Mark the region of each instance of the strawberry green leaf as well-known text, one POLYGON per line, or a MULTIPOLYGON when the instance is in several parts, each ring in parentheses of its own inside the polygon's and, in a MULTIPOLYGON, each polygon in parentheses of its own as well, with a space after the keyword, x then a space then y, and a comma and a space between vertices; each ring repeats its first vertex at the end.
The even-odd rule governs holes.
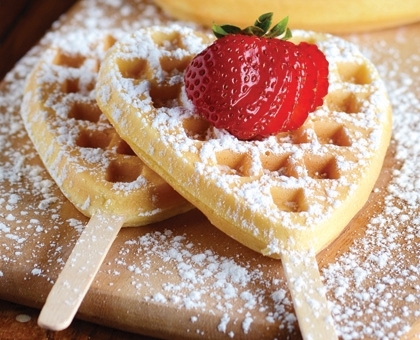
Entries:
POLYGON ((213 24, 212 29, 213 32, 217 38, 220 38, 229 34, 237 34, 241 33, 241 29, 238 27, 231 25, 217 25, 213 24))
POLYGON ((249 35, 253 35, 259 37, 260 37, 264 36, 265 32, 262 28, 255 26, 250 26, 241 31, 242 34, 249 35))
POLYGON ((282 40, 288 40, 292 37, 292 33, 290 29, 288 28, 286 28, 285 32, 279 35, 277 33, 273 33, 272 35, 269 33, 264 36, 268 38, 273 38, 277 37, 281 39, 282 40))
POLYGON ((239 27, 227 24, 223 25, 219 25, 213 24, 212 28, 213 32, 217 38, 220 38, 230 34, 236 34, 251 35, 259 37, 272 38, 278 37, 284 40, 290 39, 292 35, 291 30, 287 27, 288 21, 288 16, 283 19, 269 30, 272 21, 273 13, 269 12, 261 15, 255 22, 253 26, 249 26, 244 29, 239 28, 239 27))
POLYGON ((288 40, 288 39, 292 38, 292 33, 290 29, 288 28, 287 28, 285 33, 282 39, 284 40, 288 40))
POLYGON ((288 16, 281 20, 281 21, 271 28, 271 29, 266 35, 266 37, 279 37, 283 35, 282 39, 286 40, 290 38, 291 36, 291 32, 289 28, 287 28, 288 21, 288 16))
POLYGON ((271 11, 270 13, 266 13, 262 15, 255 21, 254 26, 261 28, 264 32, 265 33, 267 32, 271 25, 273 13, 271 11))

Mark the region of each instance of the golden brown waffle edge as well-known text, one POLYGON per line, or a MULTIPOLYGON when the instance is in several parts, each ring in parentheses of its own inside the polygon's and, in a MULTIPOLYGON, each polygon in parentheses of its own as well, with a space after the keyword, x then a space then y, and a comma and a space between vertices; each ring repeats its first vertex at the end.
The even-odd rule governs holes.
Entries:
POLYGON ((195 115, 182 90, 182 66, 207 44, 192 30, 176 26, 157 27, 135 33, 118 42, 106 57, 99 74, 97 97, 99 105, 122 137, 147 164, 164 178, 182 195, 203 212, 215 226, 245 245, 268 256, 277 257, 282 249, 305 250, 312 249, 318 252, 337 237, 366 201, 380 172, 391 135, 391 108, 385 88, 376 69, 360 52, 357 47, 337 37, 301 31, 294 31, 294 39, 315 42, 325 53, 330 64, 330 89, 323 106, 315 111, 300 129, 294 132, 273 136, 262 141, 242 142, 225 132, 211 127, 195 115), (154 51, 152 58, 147 51, 154 51))
POLYGON ((160 221, 193 208, 159 176, 142 162, 118 135, 97 106, 94 94, 97 75, 100 63, 106 51, 115 41, 117 36, 116 32, 81 30, 63 37, 58 46, 52 46, 42 55, 40 60, 28 77, 21 112, 26 129, 48 171, 65 195, 81 212, 90 217, 93 213, 103 212, 123 216, 125 220, 125 226, 138 226, 160 221))

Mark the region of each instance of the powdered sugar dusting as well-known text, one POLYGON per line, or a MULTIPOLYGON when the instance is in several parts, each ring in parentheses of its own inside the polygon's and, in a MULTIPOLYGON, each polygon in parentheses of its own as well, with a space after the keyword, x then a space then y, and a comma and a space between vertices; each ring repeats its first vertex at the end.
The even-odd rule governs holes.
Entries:
POLYGON ((50 45, 28 77, 20 112, 28 134, 50 174, 67 198, 80 210, 89 217, 105 208, 125 218, 124 224, 130 226, 152 223, 185 211, 192 207, 186 201, 173 193, 173 189, 156 176, 150 176, 151 172, 118 135, 96 104, 95 89, 98 68, 105 54, 114 41, 122 38, 126 32, 120 30, 76 29, 68 33, 50 33, 46 39, 50 45), (172 195, 173 201, 161 200, 165 195, 172 195))
MULTIPOLYGON (((166 224, 158 224, 145 229, 125 230, 118 237, 93 286, 102 305, 114 310, 121 324, 141 318, 140 311, 159 305, 177 317, 180 337, 212 338, 297 338, 296 321, 289 294, 277 262, 253 253, 213 230, 200 214, 193 212, 174 219, 166 224), (189 227, 197 219, 201 225, 189 227), (127 292, 132 303, 127 303, 127 292)), ((420 247, 419 180, 418 163, 420 152, 418 140, 420 84, 419 55, 406 45, 419 46, 418 25, 388 33, 384 38, 379 34, 373 44, 370 36, 348 37, 362 46, 364 53, 374 61, 385 81, 394 108, 393 145, 397 162, 392 165, 392 179, 384 192, 383 205, 375 215, 368 220, 366 230, 351 237, 349 249, 343 249, 338 256, 322 266, 322 273, 338 332, 343 339, 400 339, 420 318, 420 247)), ((36 48, 8 74, 0 90, 0 276, 0 298, 18 301, 34 299, 28 291, 40 292, 45 298, 47 282, 52 284, 87 220, 69 205, 47 174, 27 137, 18 113, 22 96, 23 80, 38 58, 36 48)), ((110 0, 100 3, 94 0, 85 0, 74 19, 56 34, 68 32, 76 27, 103 28, 119 27, 128 30, 159 23, 159 17, 153 4, 141 1, 110 0), (108 16, 104 8, 118 9, 116 16, 108 16)), ((53 36, 48 34, 44 43, 53 36)))
POLYGON ((280 321, 282 328, 293 329, 296 319, 290 311, 291 303, 288 292, 281 287, 284 283, 283 279, 265 278, 262 270, 232 258, 221 255, 210 249, 206 249, 201 252, 197 252, 198 245, 190 241, 188 235, 169 230, 149 232, 135 240, 126 241, 115 260, 124 270, 124 265, 132 274, 131 283, 138 291, 143 290, 148 293, 142 299, 161 304, 175 304, 180 308, 184 308, 192 311, 197 319, 203 314, 221 315, 221 320, 217 327, 220 332, 228 332, 232 323, 241 323, 245 332, 256 317, 261 318, 274 325, 280 321), (166 277, 161 286, 153 286, 148 282, 150 275, 166 277), (126 264, 126 255, 135 253, 139 258, 137 264, 126 264), (271 292, 268 296, 265 287, 271 287, 271 292), (156 256, 161 260, 157 263, 152 261, 156 256), (228 316, 232 313, 236 315, 233 320, 228 316))
POLYGON ((303 126, 294 132, 272 136, 259 141, 242 141, 224 131, 205 124, 196 112, 182 103, 184 84, 178 73, 194 55, 184 41, 196 39, 202 48, 210 43, 209 39, 204 39, 194 30, 178 25, 166 25, 140 30, 116 43, 103 61, 98 78, 97 100, 104 113, 117 128, 121 136, 127 140, 152 168, 179 190, 213 221, 220 228, 249 247, 268 256, 278 257, 282 249, 320 249, 337 236, 367 199, 379 172, 391 134, 390 104, 384 86, 375 68, 359 51, 356 46, 340 38, 294 30, 294 39, 316 41, 329 63, 329 93, 323 104, 310 114, 303 126), (119 114, 128 107, 131 114, 119 114), (139 96, 138 85, 146 91, 139 96), (110 87, 115 95, 109 97, 110 87), (130 72, 143 68, 144 72, 130 72))
MULTIPOLYGON (((364 37, 352 37, 357 43, 365 42, 364 53, 377 63, 379 71, 385 80, 394 110, 393 133, 396 165, 384 201, 383 211, 368 222, 365 236, 355 242, 348 251, 323 270, 327 288, 335 302, 333 312, 337 323, 342 324, 341 332, 344 339, 357 339, 363 337, 383 339, 399 338, 410 329, 410 324, 420 316, 420 308, 418 303, 420 296, 419 227, 418 194, 418 165, 419 149, 417 136, 420 119, 419 111, 420 103, 418 67, 420 58, 418 54, 405 55, 403 45, 407 43, 406 28, 402 28, 397 31, 398 43, 391 46, 383 39, 369 45, 364 37), (402 59, 406 63, 404 71, 401 66, 402 59)), ((416 36, 414 41, 410 39, 410 43, 420 47, 420 39, 416 36)))

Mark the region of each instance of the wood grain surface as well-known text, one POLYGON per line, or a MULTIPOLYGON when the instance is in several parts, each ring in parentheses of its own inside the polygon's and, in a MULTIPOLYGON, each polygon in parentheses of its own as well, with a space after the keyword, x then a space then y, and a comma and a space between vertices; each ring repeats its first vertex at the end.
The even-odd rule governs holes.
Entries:
MULTIPOLYGON (((281 263, 254 253, 233 241, 213 227, 201 213, 194 210, 166 221, 142 228, 123 228, 110 250, 81 307, 75 321, 65 331, 57 332, 46 331, 37 326, 36 320, 45 299, 87 220, 68 202, 54 185, 49 186, 47 194, 39 189, 38 183, 46 183, 50 180, 25 133, 7 132, 5 128, 0 134, 7 137, 3 142, 10 148, 0 155, 0 164, 8 164, 16 160, 20 161, 19 169, 23 172, 16 181, 0 181, 1 202, 9 200, 9 205, 0 203, 0 300, 0 339, 116 339, 189 338, 280 338, 301 339, 296 322, 284 320, 293 316, 293 308, 287 303, 279 307, 286 318, 272 321, 265 313, 272 308, 272 288, 284 293, 283 302, 288 298, 281 263), (253 302, 245 299, 250 295, 257 297, 262 308, 253 311, 252 326, 245 333, 247 303, 253 302), (225 279, 219 276, 227 272, 214 270, 215 265, 230 265, 230 280, 222 288, 213 286, 225 279), (204 259, 218 258, 218 262, 206 263, 218 277, 205 276, 204 259), (227 316, 221 307, 228 308, 232 312, 228 332, 223 331, 223 322, 227 316), (235 274, 245 274, 253 279, 246 282, 235 281, 235 274), (27 169, 37 169, 36 181, 24 175, 27 169), (224 300, 223 295, 235 290, 240 298, 224 300), (196 306, 187 308, 178 301, 183 298, 196 306), (52 197, 47 209, 36 208, 52 197), (19 196, 19 200, 12 200, 14 193, 19 196), (198 308, 201 301, 206 308, 198 308), (196 274, 187 279, 189 272, 196 274)), ((372 232, 369 225, 373 217, 379 216, 390 203, 387 186, 403 164, 396 157, 396 145, 394 141, 390 147, 380 176, 368 202, 335 242, 316 256, 321 270, 329 268, 352 250, 357 242, 363 243, 372 232)), ((3 66, 3 72, 9 70, 16 60, 45 32, 45 21, 32 13, 43 13, 53 20, 53 8, 72 1, 57 1, 37 0, 30 14, 24 10, 30 1, 15 1, 13 12, 16 19, 6 18, 1 25, 0 57, 4 59, 10 49, 14 50, 9 66, 3 66), (28 17, 38 19, 29 26, 28 17), (27 44, 15 44, 16 37, 27 44)), ((409 287, 398 281, 389 285, 397 295, 386 299, 392 308, 382 308, 395 319, 402 319, 409 327, 402 336, 397 330, 398 325, 386 325, 386 332, 393 332, 394 338, 416 339, 420 331, 420 304, 400 297, 412 296, 420 285, 420 276, 413 274, 409 287)), ((372 41, 380 42, 392 48, 392 52, 405 62, 419 49, 419 23, 405 28, 347 37, 360 43, 368 52, 372 41), (411 37, 411 45, 400 42, 411 37)), ((351 323, 372 327, 375 320, 386 318, 379 312, 381 305, 365 310, 363 296, 357 301, 335 301, 337 291, 328 293, 329 298, 344 310, 352 304, 360 307, 360 315, 347 315, 351 323)), ((408 239, 396 241, 399 247, 388 260, 389 265, 404 258, 402 271, 418 267, 419 249, 408 239)), ((60 23, 61 27, 81 26, 87 18, 80 2, 69 12, 68 17, 60 23)), ((420 97, 420 76, 410 76, 411 64, 401 63, 401 73, 410 77, 410 92, 420 97)), ((10 115, 11 124, 19 126, 19 101, 8 107, 0 104, 0 115, 10 115)), ((392 69, 388 64, 388 51, 371 49, 370 57, 387 70, 392 69)), ((383 267, 363 282, 373 287, 387 275, 388 266, 381 263, 383 267)), ((124 16, 124 20, 133 22, 144 14, 140 10, 127 17, 127 12, 114 9, 115 17, 124 16)), ((14 84, 3 82, 0 87, 0 96, 10 96, 14 84)), ((151 1, 123 0, 127 4, 147 2, 148 14, 153 6, 151 1)), ((397 224, 397 232, 404 233, 407 223, 401 219, 397 224)), ((400 208, 405 204, 392 201, 392 207, 400 208)), ((345 272, 343 280, 354 274, 345 272)), ((163 23, 169 19, 160 13, 163 23)), ((5 17, 5 11, 1 8, 0 15, 5 17)), ((98 7, 105 6, 98 0, 98 7)))
POLYGON ((144 336, 137 334, 130 333, 91 323, 78 320, 75 320, 70 327, 65 330, 58 332, 41 329, 37 324, 37 318, 40 310, 2 300, 0 300, 0 339, 5 340, 47 340, 78 340, 84 339, 107 340, 153 340, 154 338, 144 336))

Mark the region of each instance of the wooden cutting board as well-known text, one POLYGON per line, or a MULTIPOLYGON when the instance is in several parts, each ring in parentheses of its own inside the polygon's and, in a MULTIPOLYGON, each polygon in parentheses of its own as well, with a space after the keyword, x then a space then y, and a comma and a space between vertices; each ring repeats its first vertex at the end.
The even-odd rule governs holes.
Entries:
MULTIPOLYGON (((236 338, 282 338, 300 339, 300 335, 280 262, 257 254, 235 242, 214 228, 200 212, 194 210, 166 221, 145 227, 122 229, 94 281, 77 315, 81 319, 127 331, 162 338, 236 338)), ((414 338, 420 331, 420 210, 418 204, 420 193, 420 177, 417 173, 416 160, 420 153, 416 140, 420 139, 416 127, 420 126, 420 39, 418 35, 420 23, 397 29, 345 37, 359 44, 365 53, 376 63, 388 86, 395 116, 394 137, 375 189, 366 205, 335 242, 317 256, 338 331, 345 338, 414 338)), ((41 307, 87 221, 63 196, 48 175, 26 135, 19 113, 24 78, 44 48, 45 42, 39 42, 5 78, 0 87, 0 299, 37 308, 41 307)), ((59 35, 82 27, 90 29, 122 27, 128 30, 155 23, 164 23, 171 20, 156 9, 152 2, 123 0, 108 3, 92 0, 77 3, 52 29, 59 35)))

